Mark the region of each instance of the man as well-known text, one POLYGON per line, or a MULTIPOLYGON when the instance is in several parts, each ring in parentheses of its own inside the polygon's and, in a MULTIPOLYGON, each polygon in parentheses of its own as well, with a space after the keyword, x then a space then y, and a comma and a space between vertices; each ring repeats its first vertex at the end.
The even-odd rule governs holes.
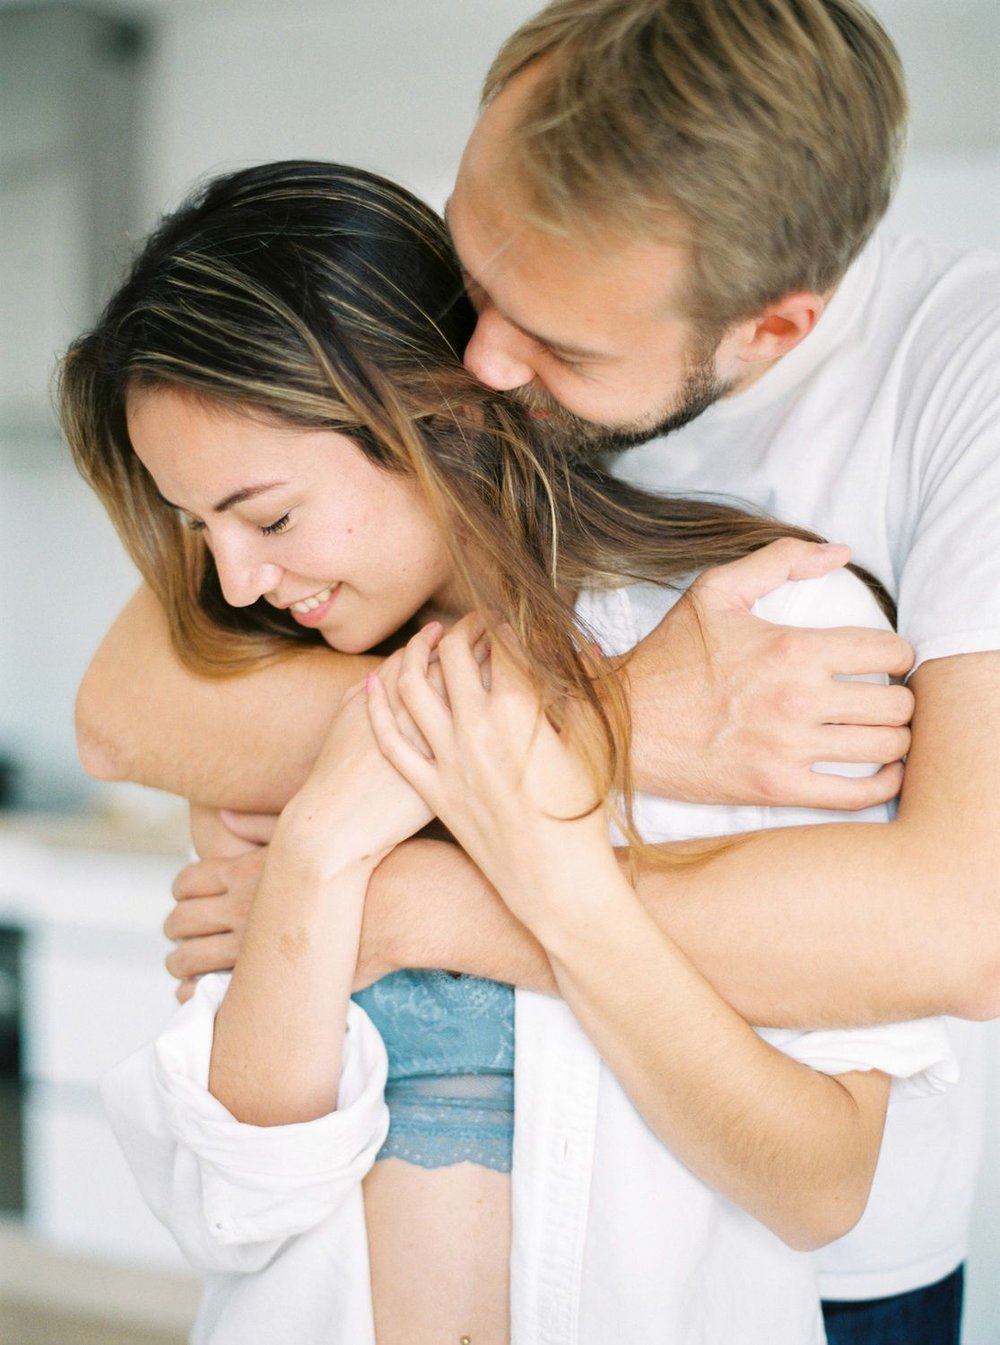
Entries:
MULTIPOLYGON (((735 494, 850 545, 898 598, 901 629, 915 646, 913 744, 907 740, 908 694, 833 680, 833 674, 908 670, 907 648, 853 632, 791 633, 755 621, 752 599, 787 578, 797 553, 765 553, 710 575, 642 646, 630 666, 639 785, 689 800, 864 805, 896 791, 898 765, 862 783, 813 772, 814 761, 894 761, 910 747, 898 818, 887 826, 842 825, 761 832, 692 866, 642 875, 643 897, 694 961, 752 1022, 790 1024, 878 1021, 942 1012, 988 1017, 1000 1002, 1000 904, 995 889, 1000 731, 1000 584, 978 521, 997 516, 1000 263, 984 257, 947 262, 917 243, 866 245, 894 184, 906 103, 893 47, 862 4, 839 0, 557 0, 506 43, 487 80, 485 108, 464 158, 448 217, 480 319, 466 361, 481 380, 527 398, 547 431, 612 449, 650 442, 620 459, 623 473, 668 489, 735 494)), ((279 807, 304 770, 330 695, 355 674, 320 653, 229 687, 195 685, 165 663, 157 692, 198 752, 178 763, 163 722, 152 745, 114 694, 140 649, 163 642, 162 617, 141 595, 100 654, 81 695, 81 746, 97 774, 141 779, 229 807, 279 807), (293 704, 268 790, 256 784, 280 703, 293 704), (232 752, 232 724, 253 725, 244 754, 232 752)), ((964 1232, 975 1162, 977 1116, 974 1042, 965 1041, 967 1079, 952 1095, 893 1110, 869 1214, 822 1262, 830 1340, 938 1345, 958 1338, 964 1232)), ((418 841, 389 858, 373 891, 362 979, 398 965, 442 966, 550 988, 546 959, 457 851, 418 841)), ((171 934, 184 939, 173 968, 187 976, 233 960, 251 857, 233 869, 201 864, 182 876, 171 934)))

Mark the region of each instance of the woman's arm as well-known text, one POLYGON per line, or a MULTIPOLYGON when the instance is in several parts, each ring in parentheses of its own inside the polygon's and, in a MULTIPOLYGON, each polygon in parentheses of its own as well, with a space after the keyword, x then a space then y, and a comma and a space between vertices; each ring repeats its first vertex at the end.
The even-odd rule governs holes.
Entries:
MULTIPOLYGON (((346 695, 310 777, 283 812, 273 836, 249 917, 242 952, 225 999, 217 1015, 209 1076, 209 1090, 238 1120, 262 1127, 312 1120, 335 1110, 349 998, 352 990, 367 882, 378 862, 393 846, 425 825, 431 816, 419 795, 385 762, 371 735, 362 687, 346 695)), ((399 657, 389 660, 384 674, 391 684, 399 657)))
POLYGON ((541 714, 535 694, 504 650, 494 645, 491 689, 484 689, 460 626, 438 646, 451 708, 421 678, 431 647, 426 635, 413 642, 400 687, 403 700, 433 750, 433 761, 414 751, 398 733, 376 679, 369 679, 372 715, 383 750, 444 819, 512 911, 544 948, 563 996, 652 1129, 688 1167, 796 1247, 816 1247, 846 1233, 864 1210, 880 1144, 888 1087, 887 1077, 874 1071, 828 1077, 805 1067, 768 1045, 724 1002, 669 938, 657 929, 624 877, 609 842, 606 811, 592 808, 594 786, 541 714))

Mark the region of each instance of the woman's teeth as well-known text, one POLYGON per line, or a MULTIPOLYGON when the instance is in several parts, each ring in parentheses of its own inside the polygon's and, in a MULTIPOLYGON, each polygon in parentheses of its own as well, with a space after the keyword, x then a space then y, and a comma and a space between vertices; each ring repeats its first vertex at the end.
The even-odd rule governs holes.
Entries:
POLYGON ((305 614, 318 608, 330 599, 333 589, 329 587, 299 602, 290 604, 291 610, 301 614, 305 614))

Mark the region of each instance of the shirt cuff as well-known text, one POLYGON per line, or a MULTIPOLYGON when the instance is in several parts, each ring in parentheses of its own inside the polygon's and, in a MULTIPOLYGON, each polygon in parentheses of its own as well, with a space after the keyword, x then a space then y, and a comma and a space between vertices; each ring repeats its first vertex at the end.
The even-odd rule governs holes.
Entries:
POLYGON ((312 1121, 263 1128, 238 1121, 207 1089, 215 1016, 228 984, 228 974, 203 977, 194 995, 154 1044, 153 1076, 165 1104, 167 1126, 179 1145, 193 1154, 201 1171, 203 1212, 214 1237, 224 1243, 281 1238, 311 1227, 333 1212, 346 1193, 355 1190, 372 1165, 389 1127, 384 1095, 387 1064, 384 1042, 360 1006, 349 1003, 337 1111, 312 1121))
POLYGON ((930 1018, 914 1021, 846 1030, 802 1031, 783 1029, 757 1029, 760 1035, 787 1055, 816 1070, 831 1075, 875 1069, 885 1072, 896 1080, 894 1096, 937 1094, 956 1082, 959 1076, 958 1060, 944 1018, 930 1018))

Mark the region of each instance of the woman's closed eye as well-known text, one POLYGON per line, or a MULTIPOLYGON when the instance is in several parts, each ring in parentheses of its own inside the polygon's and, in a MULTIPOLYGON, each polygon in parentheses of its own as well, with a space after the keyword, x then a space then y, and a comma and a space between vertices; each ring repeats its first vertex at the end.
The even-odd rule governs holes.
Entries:
MULTIPOLYGON (((256 525, 261 534, 267 536, 275 535, 283 531, 287 526, 290 520, 290 510, 268 525, 256 525)), ((206 529, 203 521, 180 510, 176 510, 185 528, 194 532, 202 532, 206 529)))

